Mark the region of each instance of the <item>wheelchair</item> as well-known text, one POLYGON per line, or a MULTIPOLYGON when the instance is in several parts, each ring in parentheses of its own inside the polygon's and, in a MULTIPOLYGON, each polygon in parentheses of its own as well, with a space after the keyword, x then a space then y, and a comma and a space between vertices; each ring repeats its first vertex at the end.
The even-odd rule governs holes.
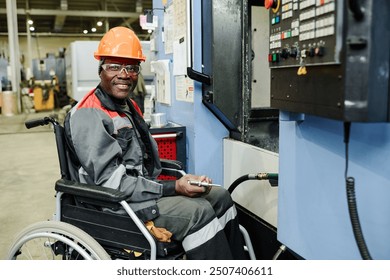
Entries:
MULTIPOLYGON (((129 206, 123 193, 117 190, 75 182, 70 180, 67 158, 67 150, 64 129, 53 117, 43 117, 45 118, 27 121, 25 124, 28 129, 39 126, 52 124, 55 135, 57 150, 61 174, 61 178, 55 182, 56 200, 55 214, 51 220, 36 223, 27 227, 16 236, 8 252, 7 259, 16 260, 82 260, 133 259, 154 260, 161 259, 166 260, 185 259, 185 253, 180 242, 173 241, 169 242, 160 242, 152 234, 129 206), (128 215, 117 214, 112 212, 102 211, 102 208, 116 210, 122 207, 128 215)), ((168 176, 174 176, 178 178, 185 174, 182 164, 178 161, 161 159, 162 173, 168 176)), ((243 236, 246 249, 251 260, 256 258, 248 232, 240 225, 240 230, 243 236)))

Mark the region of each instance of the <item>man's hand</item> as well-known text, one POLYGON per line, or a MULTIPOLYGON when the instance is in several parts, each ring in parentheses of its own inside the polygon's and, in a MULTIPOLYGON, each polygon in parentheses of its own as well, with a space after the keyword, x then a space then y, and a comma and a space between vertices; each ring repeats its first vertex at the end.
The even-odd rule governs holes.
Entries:
POLYGON ((176 182, 175 189, 176 193, 184 196, 193 197, 198 197, 208 193, 210 190, 210 188, 201 186, 192 185, 187 181, 197 181, 209 183, 213 183, 211 179, 204 175, 200 176, 190 174, 186 174, 178 180, 176 182))

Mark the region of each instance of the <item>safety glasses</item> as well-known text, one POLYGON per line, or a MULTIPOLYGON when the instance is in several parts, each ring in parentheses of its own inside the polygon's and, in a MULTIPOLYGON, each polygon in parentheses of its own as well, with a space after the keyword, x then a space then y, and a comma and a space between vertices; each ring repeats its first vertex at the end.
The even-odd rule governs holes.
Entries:
POLYGON ((103 64, 102 67, 106 72, 113 74, 117 74, 121 73, 123 69, 125 70, 126 74, 139 74, 141 69, 141 66, 139 65, 130 65, 112 64, 103 64))

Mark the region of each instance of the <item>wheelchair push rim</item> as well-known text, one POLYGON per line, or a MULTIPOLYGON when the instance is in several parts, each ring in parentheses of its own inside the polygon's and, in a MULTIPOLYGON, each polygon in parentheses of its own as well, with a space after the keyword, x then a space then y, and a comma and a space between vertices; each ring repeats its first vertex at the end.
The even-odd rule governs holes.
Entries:
POLYGON ((91 260, 105 260, 111 258, 99 243, 84 231, 72 225, 63 222, 55 221, 45 221, 33 224, 21 231, 16 237, 8 252, 7 259, 20 260, 76 260, 80 259, 91 260))

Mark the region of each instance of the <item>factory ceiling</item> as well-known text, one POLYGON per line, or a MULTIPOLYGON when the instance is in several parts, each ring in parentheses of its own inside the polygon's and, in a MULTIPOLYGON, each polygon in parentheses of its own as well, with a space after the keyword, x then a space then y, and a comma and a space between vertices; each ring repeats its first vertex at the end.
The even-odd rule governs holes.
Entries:
MULTIPOLYGON (((21 35, 27 35, 28 31, 33 36, 96 36, 101 37, 104 32, 112 27, 120 25, 129 27, 135 31, 141 40, 147 40, 149 36, 147 30, 142 30, 139 24, 139 15, 144 14, 144 9, 152 9, 152 0, 16 0, 17 29, 14 26, 11 30, 16 31, 21 35), (34 22, 30 25, 26 22, 30 19, 34 22), (33 31, 29 31, 30 27, 33 27, 33 31), (103 24, 98 26, 99 21, 103 24)), ((7 7, 7 3, 14 0, 0 0, 0 36, 6 36, 8 32, 7 16, 10 12, 10 7, 7 7)))

